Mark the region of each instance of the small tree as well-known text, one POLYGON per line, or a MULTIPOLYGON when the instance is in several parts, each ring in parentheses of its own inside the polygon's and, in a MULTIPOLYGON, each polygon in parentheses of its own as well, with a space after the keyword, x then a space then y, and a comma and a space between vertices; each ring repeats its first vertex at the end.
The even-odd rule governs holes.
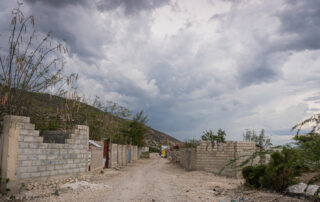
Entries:
POLYGON ((129 125, 128 129, 124 131, 124 132, 127 137, 127 143, 130 143, 134 145, 143 146, 145 145, 145 136, 144 136, 146 131, 145 124, 146 124, 148 120, 148 116, 144 114, 144 111, 142 110, 136 114, 133 119, 129 124, 129 125))
MULTIPOLYGON (((259 136, 253 128, 252 130, 246 129, 245 133, 243 133, 243 137, 244 141, 248 141, 255 142, 258 147, 259 147, 259 151, 256 152, 252 155, 250 157, 251 163, 256 157, 260 157, 260 162, 261 164, 265 163, 266 155, 270 153, 267 149, 268 148, 272 145, 271 140, 271 138, 265 135, 264 129, 261 130, 259 136)), ((248 161, 250 160, 246 161, 244 162, 250 162, 248 161)))
POLYGON ((255 142, 258 147, 262 150, 264 150, 272 145, 271 140, 271 138, 265 135, 265 133, 264 129, 261 130, 259 135, 258 136, 255 130, 251 130, 247 129, 246 130, 243 134, 243 140, 246 141, 255 142))
POLYGON ((298 147, 296 148, 300 153, 300 154, 305 165, 317 171, 320 171, 320 134, 316 133, 309 133, 305 135, 296 135, 294 138, 298 147))
POLYGON ((208 131, 204 131, 202 136, 201 137, 202 140, 205 141, 211 141, 211 142, 215 140, 216 140, 216 136, 215 136, 213 131, 211 129, 208 131))
MULTIPOLYGON (((319 172, 320 172, 320 156, 319 158, 320 146, 320 113, 316 114, 315 114, 301 122, 295 125, 292 129, 293 130, 297 130, 297 134, 294 138, 298 147, 297 148, 299 151, 305 164, 306 165, 311 168, 319 172), (300 134, 300 133, 303 128, 308 128, 309 130, 310 131, 305 134, 300 134)), ((319 173, 318 178, 320 178, 320 174, 319 173)))
POLYGON ((217 135, 217 142, 225 143, 226 141, 225 136, 226 138, 226 132, 220 128, 219 130, 218 128, 217 135))
POLYGON ((292 127, 292 130, 297 130, 297 134, 299 134, 303 127, 305 127, 309 125, 311 128, 309 132, 310 133, 319 133, 320 129, 320 113, 316 114, 315 114, 301 122, 292 127))
POLYGON ((208 131, 204 131, 202 136, 201 137, 202 140, 207 141, 212 141, 210 142, 217 141, 219 143, 223 143, 225 142, 225 138, 226 134, 225 131, 220 128, 217 133, 217 135, 215 135, 213 131, 211 129, 208 131))

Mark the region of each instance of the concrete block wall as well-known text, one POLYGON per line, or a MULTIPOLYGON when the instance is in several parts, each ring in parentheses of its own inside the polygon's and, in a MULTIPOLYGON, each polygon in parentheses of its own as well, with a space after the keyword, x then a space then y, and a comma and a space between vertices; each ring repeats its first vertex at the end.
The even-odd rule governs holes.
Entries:
POLYGON ((171 157, 172 154, 174 158, 170 159, 178 163, 183 167, 189 170, 196 170, 197 168, 197 153, 195 149, 192 149, 191 151, 191 155, 190 162, 187 161, 188 158, 187 155, 188 152, 187 149, 182 149, 184 150, 171 151, 169 152, 171 157), (190 166, 187 165, 191 164, 190 165, 190 166))
MULTIPOLYGON (((237 160, 236 163, 236 175, 237 177, 241 177, 242 175, 241 170, 242 172, 241 164, 245 161, 254 153, 260 149, 257 147, 255 142, 236 142, 236 147, 235 156, 237 160)), ((260 158, 258 157, 254 159, 252 163, 254 165, 258 164, 260 162, 260 158)), ((264 163, 266 163, 265 161, 264 163)))
POLYGON ((138 160, 138 146, 132 145, 131 146, 131 159, 134 161, 138 160))
POLYGON ((129 163, 133 162, 134 161, 138 160, 139 156, 138 151, 139 153, 138 146, 130 145, 113 144, 111 143, 109 147, 110 147, 109 152, 109 168, 114 168, 120 166, 126 166, 128 163, 127 161, 128 157, 128 150, 131 150, 130 155, 131 153, 131 160, 129 163))
POLYGON ((196 162, 196 169, 199 170, 203 170, 217 174, 221 173, 221 175, 230 176, 234 176, 236 175, 235 164, 230 162, 235 159, 235 142, 231 142, 215 144, 214 148, 212 148, 211 143, 211 142, 202 141, 200 145, 200 146, 197 147, 196 162))
MULTIPOLYGON (((194 150, 193 148, 191 155, 191 170, 202 170, 226 176, 239 177, 241 176, 241 168, 238 166, 244 161, 258 149, 254 142, 244 142, 228 141, 224 143, 215 144, 213 149, 211 142, 207 141, 201 141, 199 146, 194 150)), ((170 152, 172 157, 172 161, 179 163, 182 166, 186 168, 187 164, 187 150, 178 150, 180 151, 170 152)), ((257 159, 256 161, 253 163, 257 163, 257 159)))
POLYGON ((122 145, 122 162, 121 160, 122 164, 121 162, 122 166, 126 166, 127 164, 127 145, 122 145))
POLYGON ((110 168, 114 168, 118 166, 118 145, 116 144, 110 143, 109 150, 109 166, 110 168))
POLYGON ((117 147, 117 152, 118 154, 117 159, 117 163, 119 166, 123 166, 123 145, 118 144, 117 147))
POLYGON ((103 169, 103 146, 104 145, 103 142, 102 142, 94 141, 101 146, 102 146, 101 148, 96 147, 92 145, 90 145, 91 157, 91 171, 100 170, 98 169, 103 169))
MULTIPOLYGON (((3 180, 9 178, 12 183, 16 181, 21 180, 39 177, 43 177, 83 172, 87 171, 88 157, 89 127, 78 125, 73 129, 69 139, 66 140, 66 144, 47 143, 43 143, 43 137, 39 136, 39 131, 35 130, 35 125, 30 123, 30 117, 10 116, 4 116, 4 126, 1 138, 3 140, 1 164, 1 176, 3 180)), ((2 182, 1 188, 4 187, 2 182)), ((4 185, 7 187, 12 185, 4 185)))
POLYGON ((43 143, 43 137, 39 137, 39 131, 34 130, 34 125, 32 124, 22 123, 20 130, 17 167, 17 179, 22 179, 67 174, 87 171, 87 156, 89 132, 89 128, 86 126, 78 126, 72 131, 71 139, 67 139, 65 144, 43 143))

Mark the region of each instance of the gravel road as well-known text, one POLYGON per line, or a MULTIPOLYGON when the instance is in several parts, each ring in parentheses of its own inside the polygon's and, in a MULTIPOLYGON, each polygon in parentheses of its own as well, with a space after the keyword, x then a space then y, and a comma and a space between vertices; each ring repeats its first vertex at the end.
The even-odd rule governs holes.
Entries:
POLYGON ((239 199, 244 199, 244 201, 299 201, 298 199, 284 196, 279 194, 256 191, 244 190, 241 185, 242 180, 217 176, 210 173, 199 171, 195 171, 187 172, 176 164, 171 163, 166 159, 158 158, 140 160, 130 165, 119 170, 106 169, 103 174, 90 175, 85 180, 73 182, 67 184, 59 185, 58 194, 52 194, 53 190, 46 195, 41 195, 39 190, 35 188, 31 191, 23 193, 26 197, 23 201, 94 201, 108 201, 112 202, 121 201, 154 201, 158 202, 183 201, 215 201, 219 202, 236 201, 242 201, 239 199))

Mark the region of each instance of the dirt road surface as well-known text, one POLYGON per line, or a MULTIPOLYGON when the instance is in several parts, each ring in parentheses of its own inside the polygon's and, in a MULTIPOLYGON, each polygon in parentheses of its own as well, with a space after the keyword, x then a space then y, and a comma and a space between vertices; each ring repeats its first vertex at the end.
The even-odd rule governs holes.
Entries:
POLYGON ((35 196, 40 193, 37 189, 24 193, 26 197, 23 201, 86 201, 108 201, 112 202, 121 201, 146 201, 150 202, 191 201, 218 201, 216 202, 238 201, 303 201, 298 199, 289 197, 274 193, 268 193, 256 191, 246 191, 241 188, 242 181, 238 179, 228 178, 214 175, 210 173, 199 171, 195 171, 187 172, 182 168, 175 164, 171 163, 166 159, 160 158, 139 160, 135 163, 117 170, 108 169, 102 174, 93 175, 85 181, 80 181, 62 185, 55 194, 44 195, 35 196))

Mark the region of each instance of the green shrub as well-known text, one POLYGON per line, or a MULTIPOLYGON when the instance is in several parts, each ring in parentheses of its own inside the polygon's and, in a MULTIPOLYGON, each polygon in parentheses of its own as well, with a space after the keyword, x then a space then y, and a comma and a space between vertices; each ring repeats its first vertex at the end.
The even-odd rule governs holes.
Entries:
POLYGON ((160 149, 158 148, 153 147, 149 147, 149 152, 152 153, 160 153, 160 149))
POLYGON ((282 191, 291 185, 295 183, 295 177, 301 173, 305 168, 301 162, 301 160, 298 151, 294 149, 283 148, 282 152, 275 152, 271 155, 271 159, 269 163, 265 165, 248 166, 242 169, 242 173, 245 180, 245 185, 254 188, 264 188, 271 189, 277 191, 282 191))
POLYGON ((142 158, 149 158, 150 156, 149 157, 149 152, 142 152, 141 157, 142 158))
POLYGON ((263 179, 265 175, 266 169, 266 165, 259 165, 255 166, 248 166, 244 168, 243 167, 242 174, 245 179, 246 180, 245 185, 250 187, 253 188, 262 188, 262 184, 264 179, 263 179))

